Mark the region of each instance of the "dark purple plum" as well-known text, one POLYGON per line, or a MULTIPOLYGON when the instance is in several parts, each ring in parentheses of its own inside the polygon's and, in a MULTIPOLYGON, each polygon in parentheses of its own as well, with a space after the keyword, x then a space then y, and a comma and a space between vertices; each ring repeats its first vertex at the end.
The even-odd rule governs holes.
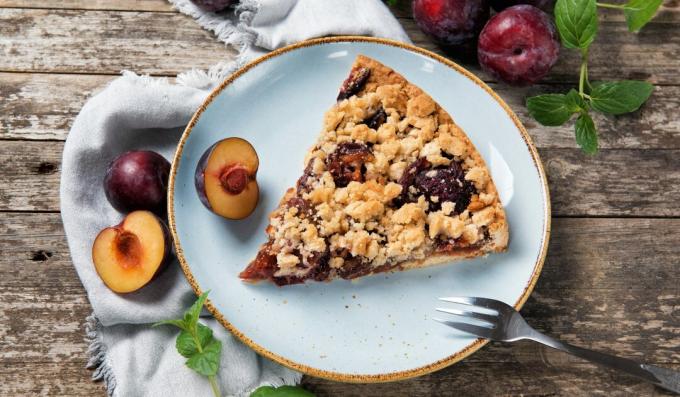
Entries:
POLYGON ((508 8, 492 17, 481 32, 478 44, 478 60, 483 69, 501 80, 514 85, 525 85, 532 84, 542 79, 550 70, 558 60, 560 44, 555 26, 549 15, 537 8, 529 5, 517 5, 508 8))
POLYGON ((199 160, 195 173, 195 187, 200 200, 211 211, 228 219, 243 219, 252 213, 258 204, 259 196, 259 188, 256 181, 256 176, 259 165, 259 159, 253 146, 246 140, 236 137, 231 137, 219 141, 207 149, 199 160))
POLYGON ((104 188, 106 196, 111 205, 119 211, 125 213, 137 210, 148 210, 160 215, 165 214, 168 177, 170 170, 170 163, 159 154, 151 151, 130 151, 122 154, 112 161, 107 170, 104 180, 104 188))
POLYGON ((232 2, 232 0, 191 0, 194 4, 206 11, 213 12, 218 12, 223 10, 227 8, 232 2))
POLYGON ((452 47, 459 47, 465 50, 473 49, 479 33, 488 19, 490 11, 488 0, 414 0, 412 4, 414 18, 420 29, 440 44, 452 47))
POLYGON ((546 12, 552 12, 556 0, 490 0, 491 7, 498 12, 512 6, 522 4, 526 4, 534 6, 546 12))

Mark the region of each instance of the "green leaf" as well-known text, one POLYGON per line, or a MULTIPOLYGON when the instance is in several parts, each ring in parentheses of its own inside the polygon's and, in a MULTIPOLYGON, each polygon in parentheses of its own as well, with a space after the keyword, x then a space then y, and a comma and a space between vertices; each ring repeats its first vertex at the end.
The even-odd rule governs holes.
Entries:
POLYGON ((633 112, 646 102, 655 87, 651 84, 643 81, 625 80, 621 81, 600 83, 595 85, 590 95, 592 107, 601 112, 610 114, 617 115, 633 112))
POLYGON ((300 387, 294 386, 282 386, 278 387, 266 386, 262 386, 257 389, 251 393, 250 397, 314 397, 314 394, 300 387))
MULTIPOLYGON (((179 353, 188 359, 199 351, 194 338, 190 332, 186 331, 182 331, 178 336, 176 342, 176 347, 179 353)), ((213 333, 210 328, 202 324, 198 323, 197 336, 201 349, 202 349, 209 344, 213 337, 213 333)))
POLYGON ((165 320, 157 322, 152 325, 152 327, 155 327, 163 325, 173 325, 183 330, 187 330, 187 325, 184 320, 180 319, 174 319, 172 320, 165 320))
POLYGON ((207 291, 201 295, 196 301, 187 311, 184 316, 184 320, 189 327, 193 328, 197 323, 202 309, 205 302, 210 291, 207 291))
POLYGON ((582 113, 577 120, 575 124, 576 141, 583 151, 588 154, 595 154, 598 150, 598 141, 597 132, 592 118, 586 113, 582 113))
POLYGON ((557 0, 554 11, 555 16, 555 20, 563 45, 568 48, 576 48, 585 49, 592 43, 596 35, 598 27, 596 4, 596 0, 557 0))
POLYGON ((196 345, 195 341, 192 335, 186 330, 181 331, 176 340, 176 348, 179 353, 186 358, 190 358, 192 356, 197 353, 198 349, 196 345))
POLYGON ((573 114, 586 109, 586 105, 578 93, 573 89, 567 94, 548 94, 531 97, 527 99, 527 107, 531 116, 544 126, 560 126, 569 120, 573 114))
POLYGON ((200 374, 206 376, 212 376, 216 374, 220 363, 221 342, 215 339, 213 339, 204 347, 202 352, 192 355, 186 362, 187 366, 200 374))
POLYGON ((633 32, 637 32, 653 18, 661 4, 663 0, 630 0, 624 7, 624 12, 629 31, 633 32))

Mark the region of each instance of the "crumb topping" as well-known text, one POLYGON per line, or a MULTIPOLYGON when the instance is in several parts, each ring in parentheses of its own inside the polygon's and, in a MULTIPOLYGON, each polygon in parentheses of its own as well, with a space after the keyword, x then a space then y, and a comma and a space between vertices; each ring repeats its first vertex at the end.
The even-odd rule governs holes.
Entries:
POLYGON ((277 268, 274 277, 304 278, 323 265, 325 270, 349 278, 409 260, 418 260, 448 247, 467 247, 490 241, 506 227, 504 213, 494 186, 481 158, 463 132, 429 96, 410 84, 395 84, 371 85, 368 72, 364 69, 354 69, 337 103, 325 114, 322 135, 306 157, 305 171, 296 188, 272 215, 269 229, 270 252, 275 252, 277 268), (362 91, 357 84, 369 84, 362 91))

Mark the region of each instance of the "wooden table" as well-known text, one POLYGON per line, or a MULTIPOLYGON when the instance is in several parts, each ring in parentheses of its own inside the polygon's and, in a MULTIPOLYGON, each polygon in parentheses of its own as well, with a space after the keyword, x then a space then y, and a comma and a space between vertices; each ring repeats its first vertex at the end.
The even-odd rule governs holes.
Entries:
MULTIPOLYGON (((204 68, 235 55, 189 18, 174 11, 163 0, 0 0, 0 396, 48 395, 88 396, 105 394, 102 384, 92 382, 86 364, 83 322, 91 310, 83 288, 71 264, 59 214, 59 178, 62 149, 72 121, 87 98, 118 75, 122 68, 158 76, 173 76, 192 67, 204 68)), ((543 84, 518 90, 495 82, 471 63, 465 65, 489 82, 521 117, 536 143, 549 177, 553 208, 553 231, 548 258, 536 289, 523 310, 531 325, 576 344, 680 370, 680 1, 668 0, 657 18, 638 35, 627 33, 621 13, 601 10, 600 34, 591 53, 592 79, 645 79, 657 85, 654 95, 641 111, 623 117, 596 117, 602 150, 597 156, 586 157, 575 146, 572 127, 543 128, 529 118, 523 103, 526 95, 561 90, 577 82, 578 56, 567 50, 543 84)), ((430 395, 653 395, 665 392, 629 377, 597 368, 580 360, 532 343, 491 344, 464 361, 431 375, 397 383, 352 385, 305 377, 304 385, 320 395, 391 396, 430 395)), ((417 45, 442 53, 415 28, 407 9, 393 9, 417 45)))

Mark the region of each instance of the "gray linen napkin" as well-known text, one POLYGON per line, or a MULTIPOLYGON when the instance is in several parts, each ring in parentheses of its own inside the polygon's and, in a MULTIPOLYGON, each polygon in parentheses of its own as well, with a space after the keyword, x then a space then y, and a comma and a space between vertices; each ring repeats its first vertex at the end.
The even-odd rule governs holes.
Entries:
MULTIPOLYGON (((149 323, 178 316, 196 299, 175 260, 148 286, 135 293, 122 295, 111 292, 96 274, 91 259, 91 246, 96 235, 102 228, 119 223, 123 216, 109 205, 103 192, 102 179, 108 163, 117 155, 127 150, 138 149, 155 150, 170 159, 184 127, 211 88, 235 69, 259 53, 300 40, 330 34, 367 34, 408 41, 404 31, 379 0, 243 0, 234 15, 205 13, 185 0, 172 0, 180 10, 195 17, 201 25, 215 32, 219 39, 239 49, 237 61, 217 64, 207 72, 195 70, 179 75, 176 84, 126 72, 87 102, 74 122, 64 148, 60 196, 62 217, 73 262, 94 310, 86 323, 90 357, 89 366, 95 370, 93 377, 105 381, 110 396, 210 396, 211 392, 207 381, 184 366, 184 359, 175 351, 174 340, 177 331, 168 327, 150 329, 149 323)), ((202 318, 224 345, 218 379, 222 392, 227 395, 246 395, 260 385, 296 384, 302 375, 261 357, 237 340, 213 319, 202 318)))

